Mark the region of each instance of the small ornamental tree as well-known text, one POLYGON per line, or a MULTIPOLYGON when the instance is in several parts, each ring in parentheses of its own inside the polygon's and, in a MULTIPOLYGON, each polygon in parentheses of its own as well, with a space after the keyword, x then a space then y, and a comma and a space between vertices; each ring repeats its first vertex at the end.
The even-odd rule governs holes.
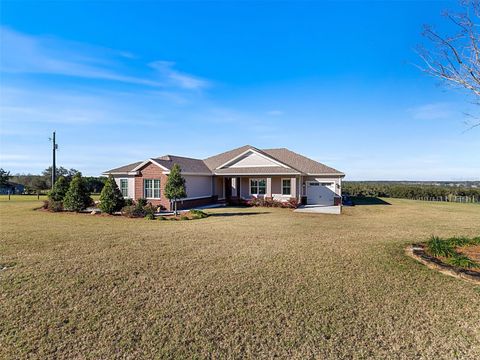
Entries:
POLYGON ((55 201, 63 201, 66 194, 69 188, 69 185, 67 180, 64 176, 60 176, 55 183, 51 191, 49 191, 48 196, 49 199, 55 201))
POLYGON ((64 198, 64 208, 67 210, 78 212, 87 208, 93 202, 87 189, 85 182, 80 173, 77 173, 73 178, 70 183, 69 188, 64 198))
POLYGON ((177 216, 177 200, 187 196, 186 192, 185 183, 185 179, 181 175, 181 169, 178 164, 174 164, 171 170, 166 183, 164 192, 166 197, 171 201, 174 201, 174 212, 177 216))
POLYGON ((112 214, 117 211, 121 210, 124 205, 125 205, 125 201, 123 196, 113 177, 110 175, 108 179, 107 179, 103 188, 100 195, 100 202, 99 207, 104 213, 112 214))

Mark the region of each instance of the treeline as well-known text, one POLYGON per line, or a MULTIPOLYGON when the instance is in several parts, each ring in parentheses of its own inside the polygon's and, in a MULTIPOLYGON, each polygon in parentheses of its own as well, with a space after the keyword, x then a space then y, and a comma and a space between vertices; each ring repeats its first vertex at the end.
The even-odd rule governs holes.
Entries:
POLYGON ((342 189, 343 194, 359 197, 383 197, 400 198, 424 200, 425 199, 447 199, 442 201, 455 201, 453 200, 447 200, 453 197, 466 197, 480 199, 480 188, 473 188, 431 185, 418 185, 396 184, 390 184, 370 182, 351 182, 347 181, 343 182, 342 189))
MULTIPOLYGON (((23 185, 24 185, 26 194, 46 193, 51 187, 51 181, 52 167, 47 167, 40 175, 34 174, 22 174, 8 175, 9 181, 23 185)), ((83 177, 86 188, 91 193, 100 193, 104 185, 107 178, 105 177, 83 177)), ((63 167, 58 167, 56 170, 56 178, 64 177, 68 185, 75 175, 81 173, 75 169, 67 169, 63 167)))

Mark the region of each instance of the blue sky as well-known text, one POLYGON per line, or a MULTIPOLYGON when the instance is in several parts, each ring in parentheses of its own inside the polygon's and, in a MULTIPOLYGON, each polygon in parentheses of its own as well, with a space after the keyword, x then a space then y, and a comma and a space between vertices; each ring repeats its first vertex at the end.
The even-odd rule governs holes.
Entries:
POLYGON ((401 180, 451 180, 480 179, 480 129, 466 131, 464 112, 475 112, 465 94, 439 86, 437 81, 422 74, 412 63, 420 63, 413 49, 422 42, 421 30, 424 23, 434 24, 441 32, 450 30, 441 16, 442 9, 455 7, 456 2, 408 1, 386 2, 199 2, 108 1, 96 2, 1 2, 0 65, 0 166, 13 172, 38 173, 50 164, 49 134, 56 129, 59 144, 58 165, 80 169, 85 175, 98 175, 104 170, 135 161, 168 153, 203 158, 247 143, 260 148, 286 147, 344 171, 350 180, 396 179, 401 180))

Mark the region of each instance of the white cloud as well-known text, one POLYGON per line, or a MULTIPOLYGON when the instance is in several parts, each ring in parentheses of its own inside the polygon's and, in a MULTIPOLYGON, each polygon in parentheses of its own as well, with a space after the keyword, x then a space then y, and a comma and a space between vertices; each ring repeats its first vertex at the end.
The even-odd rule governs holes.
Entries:
MULTIPOLYGON (((1 47, 0 68, 2 72, 17 73, 30 73, 47 74, 112 81, 155 87, 177 87, 190 90, 206 87, 209 82, 189 74, 183 73, 173 69, 174 63, 162 61, 152 63, 157 72, 150 71, 148 75, 142 76, 132 75, 132 69, 128 61, 135 60, 135 55, 125 51, 120 51, 82 43, 73 42, 46 36, 36 36, 24 34, 5 27, 0 27, 1 41, 1 47)), ((148 71, 150 67, 144 66, 144 71, 148 71)))
POLYGON ((168 61, 156 61, 149 64, 153 69, 157 70, 159 74, 168 80, 172 85, 177 86, 181 88, 188 89, 200 89, 209 86, 208 82, 195 76, 180 72, 174 69, 175 63, 168 61))
POLYGON ((407 111, 411 114, 414 119, 421 120, 438 120, 450 118, 454 113, 451 107, 451 104, 447 103, 429 103, 431 104, 426 104, 408 109, 407 111))

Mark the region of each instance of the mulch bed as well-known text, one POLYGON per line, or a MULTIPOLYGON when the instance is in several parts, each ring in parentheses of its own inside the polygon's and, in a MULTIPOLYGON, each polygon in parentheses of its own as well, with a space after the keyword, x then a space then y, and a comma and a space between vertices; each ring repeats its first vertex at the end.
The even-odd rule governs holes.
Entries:
MULTIPOLYGON (((480 286, 480 271, 469 269, 464 269, 453 266, 445 263, 439 259, 430 255, 426 253, 424 244, 414 244, 408 246, 405 250, 407 255, 422 263, 428 267, 432 269, 436 270, 444 274, 469 281, 474 283, 480 286)), ((466 255, 468 253, 462 252, 466 255)), ((473 248, 470 245, 469 248, 473 248)), ((474 258, 471 259, 475 260, 474 258)))

